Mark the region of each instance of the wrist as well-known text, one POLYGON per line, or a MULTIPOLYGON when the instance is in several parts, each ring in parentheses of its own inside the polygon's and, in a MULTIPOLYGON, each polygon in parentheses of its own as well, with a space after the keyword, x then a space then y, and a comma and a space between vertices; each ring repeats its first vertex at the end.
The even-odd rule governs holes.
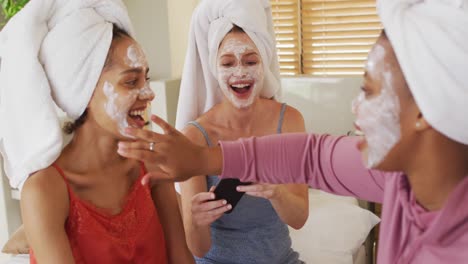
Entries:
POLYGON ((216 146, 214 147, 204 148, 202 154, 203 158, 203 164, 204 164, 202 169, 203 171, 198 175, 219 175, 222 173, 223 161, 222 151, 220 146, 216 146))
POLYGON ((272 194, 269 200, 272 202, 279 202, 282 198, 283 193, 283 189, 282 186, 277 186, 273 189, 272 194))

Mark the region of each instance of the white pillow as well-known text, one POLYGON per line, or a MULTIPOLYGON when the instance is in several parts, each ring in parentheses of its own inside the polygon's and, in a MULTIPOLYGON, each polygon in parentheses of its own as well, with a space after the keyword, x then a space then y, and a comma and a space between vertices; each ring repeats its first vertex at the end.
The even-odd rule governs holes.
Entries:
POLYGON ((379 218, 369 211, 362 208, 357 205, 357 201, 353 198, 336 196, 317 191, 311 191, 309 201, 309 216, 308 220, 303 228, 299 230, 290 229, 294 250, 300 253, 300 258, 307 263, 319 263, 336 264, 353 263, 353 257, 357 252, 366 239, 370 231, 380 220, 379 218))

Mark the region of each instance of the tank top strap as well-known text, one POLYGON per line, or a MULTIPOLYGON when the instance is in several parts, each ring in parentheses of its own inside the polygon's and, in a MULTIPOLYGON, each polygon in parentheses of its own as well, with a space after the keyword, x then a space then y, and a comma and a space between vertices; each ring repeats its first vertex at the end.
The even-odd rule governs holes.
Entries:
POLYGON ((70 199, 74 198, 74 194, 68 181, 63 170, 55 163, 52 164, 52 165, 62 177, 66 185, 69 196, 70 199))
POLYGON ((287 106, 286 102, 285 104, 284 102, 281 107, 280 115, 277 129, 277 134, 281 134, 282 133, 282 129, 284 118, 285 113, 287 106))
POLYGON ((206 130, 205 130, 203 126, 196 121, 192 121, 187 123, 190 125, 192 125, 199 129, 200 131, 203 135, 209 147, 212 147, 213 145, 206 130))

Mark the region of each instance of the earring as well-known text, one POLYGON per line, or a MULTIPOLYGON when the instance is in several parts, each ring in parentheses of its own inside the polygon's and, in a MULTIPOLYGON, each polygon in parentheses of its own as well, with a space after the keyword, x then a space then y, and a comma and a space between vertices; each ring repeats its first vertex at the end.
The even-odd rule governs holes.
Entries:
POLYGON ((420 128, 421 127, 421 123, 420 122, 416 122, 416 128, 420 128))

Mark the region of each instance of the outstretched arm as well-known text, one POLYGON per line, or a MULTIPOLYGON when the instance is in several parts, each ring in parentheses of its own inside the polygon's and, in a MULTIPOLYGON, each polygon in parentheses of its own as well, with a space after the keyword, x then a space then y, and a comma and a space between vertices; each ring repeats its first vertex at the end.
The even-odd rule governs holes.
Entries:
POLYGON ((194 175, 216 175, 220 174, 222 178, 237 178, 245 182, 282 183, 301 183, 330 192, 341 195, 353 196, 366 200, 376 202, 382 202, 383 198, 384 180, 386 174, 393 174, 366 169, 362 163, 360 153, 356 147, 358 137, 338 137, 300 133, 296 134, 277 135, 255 138, 243 139, 232 142, 221 142, 221 147, 208 148, 196 145, 164 121, 153 115, 151 120, 164 129, 165 135, 149 131, 134 129, 130 129, 126 131, 140 140, 133 142, 122 142, 119 146, 119 153, 124 156, 144 161, 150 172, 145 179, 180 181, 186 180, 194 175), (154 152, 142 151, 149 142, 156 142, 154 152))

